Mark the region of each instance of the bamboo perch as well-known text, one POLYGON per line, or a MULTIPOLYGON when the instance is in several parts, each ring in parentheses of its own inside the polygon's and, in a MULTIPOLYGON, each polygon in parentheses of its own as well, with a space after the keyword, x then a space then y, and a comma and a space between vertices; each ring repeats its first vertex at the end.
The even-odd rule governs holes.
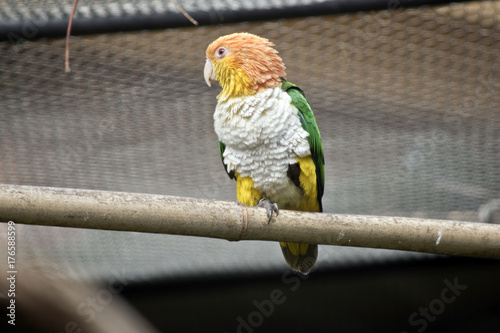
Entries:
POLYGON ((219 238, 232 241, 247 240, 287 241, 350 246, 393 249, 451 255, 500 259, 500 225, 452 221, 397 217, 383 217, 301 212, 281 210, 278 217, 274 216, 270 224, 264 208, 248 207, 233 201, 220 201, 159 195, 26 186, 0 185, 0 221, 39 225, 185 235, 219 238))

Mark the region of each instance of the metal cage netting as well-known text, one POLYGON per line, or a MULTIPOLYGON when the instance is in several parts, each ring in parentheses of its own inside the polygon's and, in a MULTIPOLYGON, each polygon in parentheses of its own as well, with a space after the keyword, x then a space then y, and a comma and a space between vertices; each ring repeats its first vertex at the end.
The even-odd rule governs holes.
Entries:
MULTIPOLYGON (((288 79, 303 88, 320 126, 326 161, 325 212, 418 217, 479 221, 479 210, 500 197, 500 81, 498 47, 500 40, 500 1, 486 1, 349 13, 207 26, 72 36, 70 43, 71 74, 64 73, 64 39, 36 36, 42 21, 67 19, 71 6, 57 1, 23 3, 0 1, 0 19, 11 24, 21 20, 25 24, 26 36, 15 34, 0 44, 1 138, 0 183, 153 193, 204 198, 236 200, 235 183, 226 176, 220 160, 212 117, 219 88, 205 86, 202 73, 206 46, 220 35, 244 30, 274 41, 287 67, 288 79)), ((40 259, 49 252, 81 276, 106 274, 109 262, 125 267, 141 258, 141 268, 128 268, 139 277, 200 271, 269 269, 283 264, 276 244, 234 244, 216 240, 154 235, 128 234, 25 226, 20 237, 27 257, 40 259), (39 244, 30 250, 28 244, 39 244)), ((169 13, 177 10, 169 1, 127 2, 80 2, 75 20, 98 18, 169 13)), ((186 1, 180 3, 186 11, 215 13, 222 21, 226 10, 282 9, 309 4, 321 5, 321 1, 222 2, 186 1)), ((350 263, 373 260, 402 255, 393 251, 323 248, 322 264, 350 263)))

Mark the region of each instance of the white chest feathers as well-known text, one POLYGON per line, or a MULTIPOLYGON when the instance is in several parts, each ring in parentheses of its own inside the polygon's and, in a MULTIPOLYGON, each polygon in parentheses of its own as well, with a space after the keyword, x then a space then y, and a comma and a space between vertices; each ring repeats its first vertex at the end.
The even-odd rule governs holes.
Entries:
POLYGON ((254 186, 268 196, 289 188, 291 184, 287 176, 288 166, 297 162, 297 158, 311 155, 307 137, 308 133, 302 128, 298 114, 298 110, 291 104, 291 99, 287 93, 283 91, 278 87, 267 89, 252 96, 220 99, 214 114, 214 123, 215 131, 219 138, 226 146, 223 156, 224 162, 228 167, 228 171, 235 171, 243 177, 251 177, 254 182, 254 186))

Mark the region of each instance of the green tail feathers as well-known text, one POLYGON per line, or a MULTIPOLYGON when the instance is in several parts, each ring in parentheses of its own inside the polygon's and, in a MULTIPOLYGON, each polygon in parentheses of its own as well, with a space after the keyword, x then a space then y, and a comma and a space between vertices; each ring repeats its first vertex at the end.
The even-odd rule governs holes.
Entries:
POLYGON ((282 251, 287 263, 291 266, 292 270, 299 272, 303 274, 307 274, 310 272, 316 261, 318 253, 318 244, 291 243, 280 242, 280 244, 282 251))

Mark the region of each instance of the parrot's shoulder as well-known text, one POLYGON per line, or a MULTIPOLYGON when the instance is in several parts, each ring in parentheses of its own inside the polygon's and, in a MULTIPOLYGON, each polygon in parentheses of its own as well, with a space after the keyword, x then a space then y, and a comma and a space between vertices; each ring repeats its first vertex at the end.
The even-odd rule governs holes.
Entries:
POLYGON ((299 117, 303 128, 311 135, 313 140, 320 140, 314 144, 321 146, 319 130, 316 121, 314 114, 307 100, 303 91, 296 85, 290 82, 285 79, 282 79, 282 84, 281 89, 288 94, 291 99, 291 103, 298 111, 299 117))
POLYGON ((305 93, 295 84, 283 78, 281 80, 282 84, 281 85, 281 89, 289 95, 292 98, 292 102, 293 100, 304 99, 305 101, 305 93))
POLYGON ((281 80, 282 84, 281 87, 283 91, 287 91, 292 88, 295 88, 300 90, 296 85, 286 80, 287 79, 282 78, 281 80))
POLYGON ((310 118, 314 119, 314 115, 312 110, 305 96, 305 94, 297 85, 286 80, 282 78, 282 82, 281 89, 288 94, 292 101, 292 105, 297 108, 301 116, 305 118, 310 121, 310 118))

